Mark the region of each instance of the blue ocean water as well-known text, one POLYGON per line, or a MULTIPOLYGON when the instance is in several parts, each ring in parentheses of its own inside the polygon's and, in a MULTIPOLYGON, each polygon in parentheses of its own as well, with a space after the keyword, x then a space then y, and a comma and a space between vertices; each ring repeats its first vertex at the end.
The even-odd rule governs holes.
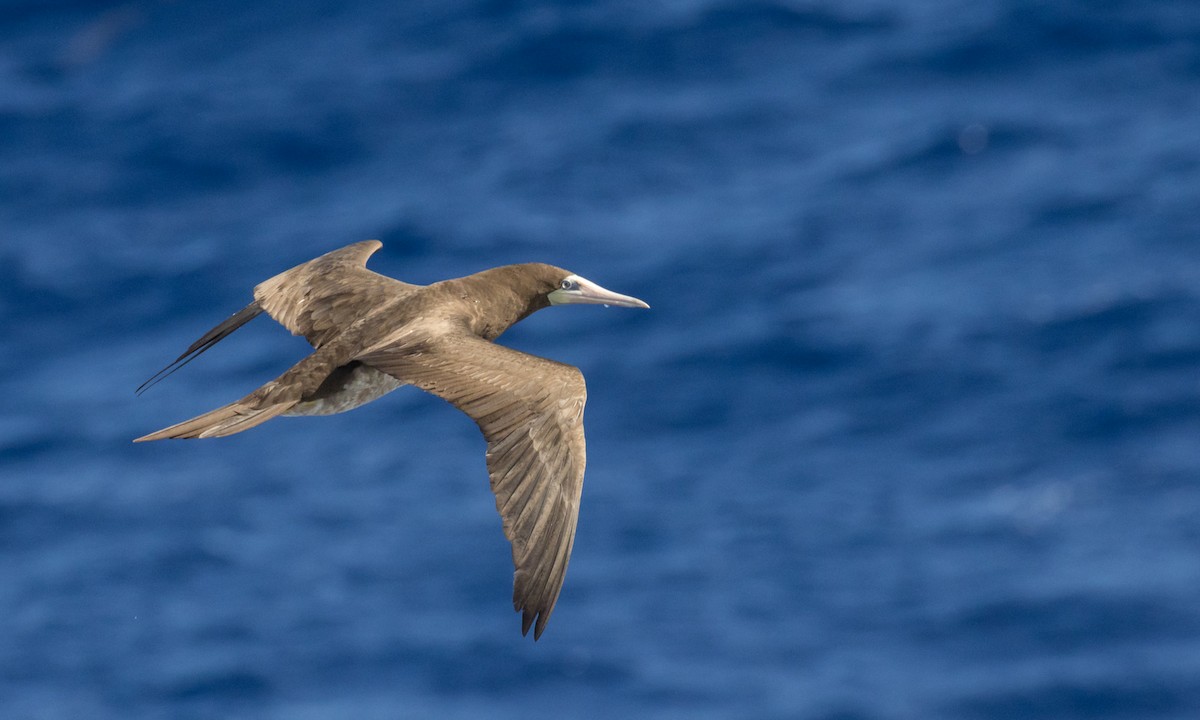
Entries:
POLYGON ((808 718, 824 720, 1200 718, 1200 6, 1193 2, 807 0, 279 2, 0 2, 0 648, 0 718, 808 718), (509 262, 548 261, 650 302, 652 310, 557 309, 533 315, 501 342, 581 367, 589 382, 587 479, 577 541, 563 596, 541 641, 522 639, 510 604, 511 560, 487 486, 478 430, 452 407, 409 388, 344 416, 279 420, 225 440, 131 445, 132 438, 240 397, 305 355, 307 345, 263 317, 140 398, 132 389, 246 301, 253 284, 320 253, 369 237, 384 241, 372 268, 420 284, 509 262))

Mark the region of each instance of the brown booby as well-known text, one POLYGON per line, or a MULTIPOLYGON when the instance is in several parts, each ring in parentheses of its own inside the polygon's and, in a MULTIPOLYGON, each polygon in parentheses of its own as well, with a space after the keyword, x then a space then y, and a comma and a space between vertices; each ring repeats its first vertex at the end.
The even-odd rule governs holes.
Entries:
POLYGON ((553 305, 586 303, 649 308, 642 300, 610 291, 568 271, 541 263, 510 265, 424 286, 405 283, 367 270, 365 261, 383 244, 373 239, 335 250, 264 281, 253 290, 254 301, 205 334, 173 362, 142 385, 140 392, 182 366, 264 311, 294 334, 303 335, 315 350, 280 376, 242 399, 135 440, 220 437, 244 431, 280 415, 329 415, 356 408, 408 383, 448 401, 476 421, 487 442, 486 466, 515 566, 513 602, 522 619, 523 635, 533 626, 535 640, 540 637, 559 597, 575 534, 585 463, 585 444, 582 420, 586 394, 584 380, 578 368, 493 344, 506 329, 537 310, 553 305))

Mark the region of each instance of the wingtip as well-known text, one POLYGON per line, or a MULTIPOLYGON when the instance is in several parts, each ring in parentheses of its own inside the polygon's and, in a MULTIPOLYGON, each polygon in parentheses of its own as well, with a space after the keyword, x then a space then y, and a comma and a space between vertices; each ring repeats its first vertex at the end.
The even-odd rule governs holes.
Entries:
POLYGON ((231 315, 224 321, 209 331, 190 346, 187 350, 168 365, 157 372, 135 390, 135 396, 139 396, 159 382, 183 367, 217 343, 258 315, 263 312, 263 308, 255 301, 231 315))
POLYGON ((547 623, 548 617, 545 613, 541 613, 526 609, 522 611, 522 637, 528 636, 530 629, 533 629, 533 638, 535 642, 539 640, 545 629, 547 623))

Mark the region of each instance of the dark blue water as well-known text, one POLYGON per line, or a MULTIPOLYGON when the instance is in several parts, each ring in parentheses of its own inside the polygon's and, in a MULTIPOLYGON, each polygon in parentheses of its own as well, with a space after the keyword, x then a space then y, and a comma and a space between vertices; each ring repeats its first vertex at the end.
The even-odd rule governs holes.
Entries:
POLYGON ((9 718, 809 718, 827 720, 1200 718, 1200 4, 1180 2, 681 0, 677 2, 8 2, 0 3, 0 717, 9 718), (240 397, 306 354, 306 345, 263 317, 143 397, 132 390, 212 325, 246 303, 253 284, 320 253, 370 237, 385 241, 371 267, 422 284, 508 262, 546 260, 648 301, 654 310, 556 309, 535 315, 502 339, 508 345, 580 366, 588 379, 588 474, 575 553, 559 605, 540 643, 523 640, 510 606, 511 566, 484 474, 482 438, 465 415, 411 388, 344 416, 278 420, 230 439, 133 445, 131 438, 240 397))

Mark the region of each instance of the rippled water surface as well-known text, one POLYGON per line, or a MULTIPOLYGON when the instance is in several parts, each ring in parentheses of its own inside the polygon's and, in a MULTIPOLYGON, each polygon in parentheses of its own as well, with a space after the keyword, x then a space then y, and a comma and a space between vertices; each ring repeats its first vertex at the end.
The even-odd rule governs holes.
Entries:
POLYGON ((676 2, 134 2, 0 2, 0 693, 3 718, 810 718, 826 720, 1200 718, 1200 7, 1191 2, 973 2, 680 0, 676 2), (509 262, 548 261, 650 302, 652 311, 557 308, 524 321, 502 343, 579 366, 588 378, 588 475, 577 541, 563 596, 541 641, 523 640, 510 606, 511 560, 486 482, 480 433, 464 415, 411 387, 344 416, 277 420, 231 439, 131 445, 131 438, 240 397, 305 355, 306 344, 263 317, 139 399, 131 391, 217 321, 246 304, 253 284, 325 251, 369 237, 385 242, 371 267, 422 284, 509 262))

